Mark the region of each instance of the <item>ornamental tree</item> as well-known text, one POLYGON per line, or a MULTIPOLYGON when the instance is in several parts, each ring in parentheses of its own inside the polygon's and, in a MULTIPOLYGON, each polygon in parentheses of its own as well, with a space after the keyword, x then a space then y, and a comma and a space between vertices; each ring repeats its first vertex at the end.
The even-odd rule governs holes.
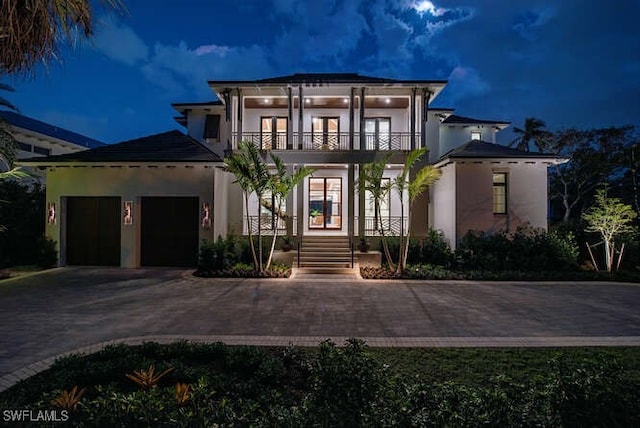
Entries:
POLYGON ((624 251, 624 244, 618 249, 616 249, 615 239, 624 234, 632 232, 634 229, 633 222, 637 215, 631 206, 623 203, 619 198, 608 198, 605 189, 599 189, 596 194, 596 203, 582 216, 588 225, 585 231, 599 233, 602 238, 604 246, 605 265, 608 272, 612 272, 616 253, 619 253, 616 269, 619 265, 624 251))

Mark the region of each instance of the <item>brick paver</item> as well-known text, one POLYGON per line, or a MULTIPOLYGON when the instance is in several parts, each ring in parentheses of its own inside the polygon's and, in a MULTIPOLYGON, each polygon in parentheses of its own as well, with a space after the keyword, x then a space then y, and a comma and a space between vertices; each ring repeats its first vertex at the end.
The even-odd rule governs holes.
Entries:
POLYGON ((114 341, 137 343, 150 340, 172 341, 178 338, 201 341, 222 341, 232 344, 280 345, 315 345, 328 337, 340 344, 348 337, 364 338, 371 346, 640 346, 640 285, 609 283, 554 283, 446 281, 364 281, 353 278, 299 276, 291 280, 203 279, 192 277, 189 271, 162 269, 95 269, 63 268, 24 278, 0 283, 0 390, 47 367, 58 356, 72 351, 93 352, 114 341))

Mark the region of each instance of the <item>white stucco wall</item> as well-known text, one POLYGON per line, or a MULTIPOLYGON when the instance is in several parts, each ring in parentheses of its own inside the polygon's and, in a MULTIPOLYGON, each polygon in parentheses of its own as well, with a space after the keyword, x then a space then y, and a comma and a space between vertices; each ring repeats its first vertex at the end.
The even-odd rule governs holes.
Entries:
POLYGON ((454 247, 457 239, 455 226, 456 222, 456 165, 452 163, 441 168, 441 177, 435 184, 431 186, 430 193, 431 198, 430 209, 430 213, 432 220, 432 225, 433 229, 443 232, 452 247, 454 247))
MULTIPOLYGON (((165 166, 150 167, 142 165, 138 167, 123 166, 119 167, 81 167, 51 168, 47 173, 47 203, 54 202, 58 208, 58 216, 56 224, 46 224, 46 235, 57 242, 61 264, 65 263, 65 243, 64 228, 66 220, 63 201, 65 197, 76 196, 109 196, 120 197, 122 201, 134 201, 134 218, 133 225, 121 225, 121 267, 138 267, 140 263, 140 206, 141 198, 147 196, 187 196, 199 198, 199 207, 204 201, 212 203, 214 194, 214 168, 201 166, 190 167, 180 166, 169 167, 165 166)), ((212 239, 219 228, 216 224, 224 218, 216 219, 218 206, 225 207, 224 201, 220 202, 216 201, 214 207, 214 227, 207 229, 199 227, 199 239, 212 239)))
POLYGON ((538 228, 547 228, 547 167, 544 163, 519 161, 495 162, 473 162, 457 163, 456 168, 456 236, 458 240, 470 230, 491 232, 502 231, 515 231, 517 227, 529 225, 538 228), (493 172, 507 172, 507 195, 507 215, 493 214, 492 176, 493 172))

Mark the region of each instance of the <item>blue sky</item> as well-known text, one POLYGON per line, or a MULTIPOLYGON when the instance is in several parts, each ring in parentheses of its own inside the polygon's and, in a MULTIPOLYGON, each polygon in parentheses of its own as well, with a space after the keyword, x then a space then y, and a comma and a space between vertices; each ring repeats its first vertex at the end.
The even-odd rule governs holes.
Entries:
MULTIPOLYGON (((62 50, 62 61, 37 70, 32 78, 4 78, 17 92, 7 95, 24 114, 111 143, 181 127, 173 121, 172 102, 208 101, 214 98, 206 80, 263 78, 302 72, 356 72, 366 75, 404 79, 449 79, 448 86, 432 105, 456 108, 456 114, 481 118, 507 120, 519 127, 528 115, 545 120, 551 129, 574 126, 584 128, 631 124, 640 125, 640 32, 637 21, 640 14, 640 1, 546 0, 270 0, 124 0, 130 12, 122 17, 97 9, 95 38, 89 42, 80 41, 62 50)), ((502 142, 510 140, 510 134, 503 130, 502 142)))

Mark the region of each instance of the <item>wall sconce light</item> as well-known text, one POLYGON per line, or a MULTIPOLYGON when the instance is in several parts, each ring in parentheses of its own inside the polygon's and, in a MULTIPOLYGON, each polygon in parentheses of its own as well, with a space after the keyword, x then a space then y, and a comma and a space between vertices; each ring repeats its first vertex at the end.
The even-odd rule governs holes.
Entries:
POLYGON ((201 224, 202 228, 207 229, 211 228, 211 221, 210 206, 209 202, 203 202, 202 206, 201 217, 201 224))
POLYGON ((50 202, 48 203, 47 212, 47 223, 52 225, 56 224, 57 220, 56 216, 57 216, 56 210, 56 206, 55 202, 50 202))
POLYGON ((123 224, 126 225, 132 225, 133 221, 133 201, 125 201, 123 205, 123 224))

